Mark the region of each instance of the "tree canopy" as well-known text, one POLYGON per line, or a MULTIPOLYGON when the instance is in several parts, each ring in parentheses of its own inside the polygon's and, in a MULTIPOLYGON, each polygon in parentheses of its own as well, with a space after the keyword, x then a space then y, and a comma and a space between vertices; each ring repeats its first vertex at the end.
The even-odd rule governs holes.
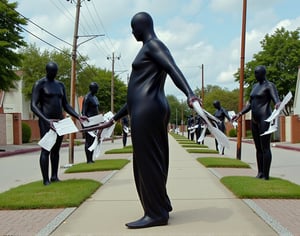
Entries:
POLYGON ((22 59, 19 53, 17 53, 17 49, 21 47, 26 45, 26 43, 21 35, 22 31, 22 25, 26 25, 26 20, 20 16, 15 10, 17 6, 17 2, 10 3, 6 0, 1 0, 0 3, 0 56, 0 90, 8 91, 10 89, 15 87, 15 81, 19 80, 19 77, 16 75, 15 70, 17 68, 21 65, 22 59))
MULTIPOLYGON (((27 99, 31 99, 32 88, 35 82, 46 76, 46 64, 50 61, 55 61, 59 66, 57 77, 56 79, 64 83, 65 84, 68 99, 70 96, 71 68, 71 53, 69 49, 64 49, 61 51, 51 51, 47 50, 41 51, 35 44, 31 44, 27 47, 22 49, 22 55, 23 57, 21 69, 23 73, 23 93, 27 99)), ((87 64, 85 60, 89 59, 85 56, 80 56, 77 60, 76 94, 79 96, 84 96, 89 90, 89 84, 92 82, 96 82, 99 86, 99 90, 96 95, 100 103, 100 111, 105 112, 111 110, 111 84, 112 72, 95 67, 87 64)), ((126 99, 127 87, 116 75, 114 81, 114 111, 118 110, 125 103, 126 99)))
MULTIPOLYGON (((246 63, 244 80, 246 88, 246 96, 248 100, 249 94, 251 90, 252 86, 256 81, 254 74, 254 70, 256 66, 261 65, 266 66, 267 70, 267 79, 274 83, 278 90, 280 98, 281 100, 290 90, 293 94, 295 93, 297 78, 298 68, 300 64, 300 51, 299 28, 294 31, 288 31, 283 28, 279 28, 281 29, 276 29, 275 33, 272 35, 267 34, 261 42, 262 50, 253 56, 253 60, 246 63)), ((234 76, 239 80, 239 70, 234 76)), ((293 100, 289 103, 292 104, 293 100)))

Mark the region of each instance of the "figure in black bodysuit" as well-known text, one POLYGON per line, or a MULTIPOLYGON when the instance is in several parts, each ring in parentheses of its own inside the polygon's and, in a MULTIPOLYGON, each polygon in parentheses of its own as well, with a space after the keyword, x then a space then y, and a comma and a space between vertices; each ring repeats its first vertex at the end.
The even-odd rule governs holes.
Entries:
MULTIPOLYGON (((67 101, 66 95, 65 88, 64 84, 54 79, 57 74, 58 68, 57 64, 53 62, 49 62, 46 66, 46 77, 43 78, 37 81, 33 87, 32 91, 31 108, 34 113, 39 117, 39 121, 40 135, 42 137, 48 132, 50 128, 56 130, 53 126, 53 122, 64 118, 63 114, 63 110, 79 120, 81 122, 87 119, 86 117, 80 117, 69 104, 67 101)), ((55 144, 50 152, 42 148, 40 156, 40 164, 43 180, 43 185, 50 185, 49 176, 49 155, 50 153, 51 167, 51 182, 59 181, 58 175, 59 157, 59 152, 63 136, 58 136, 55 144)))
POLYGON ((196 142, 199 144, 204 144, 204 138, 201 143, 198 141, 201 135, 202 130, 202 126, 204 123, 204 122, 200 115, 197 115, 195 118, 195 122, 196 120, 195 124, 199 127, 197 127, 195 132, 196 134, 196 142))
POLYGON ((167 224, 172 207, 166 190, 169 162, 168 133, 168 125, 170 113, 170 109, 164 91, 164 87, 167 74, 169 75, 177 87, 187 96, 189 106, 192 107, 193 101, 201 101, 194 94, 182 73, 175 63, 168 49, 157 37, 154 31, 152 18, 148 13, 140 12, 135 15, 131 21, 132 32, 137 41, 141 41, 143 44, 132 64, 132 70, 128 86, 127 102, 117 113, 112 120, 102 125, 103 128, 110 125, 115 121, 129 114, 131 123, 131 134, 133 149, 133 168, 136 187, 144 212, 144 216, 140 220, 125 224, 129 228, 142 228, 167 224))
POLYGON ((127 142, 127 138, 129 130, 129 123, 128 118, 129 117, 125 116, 121 119, 122 129, 123 138, 122 136, 123 147, 126 147, 127 142))
POLYGON ((256 149, 256 155, 258 171, 257 178, 262 178, 268 181, 272 157, 270 146, 271 138, 271 134, 261 136, 261 134, 268 130, 269 126, 269 123, 265 121, 271 114, 272 112, 270 105, 271 101, 275 104, 276 109, 279 107, 280 103, 278 92, 274 84, 266 79, 266 68, 263 66, 257 66, 255 69, 255 76, 258 82, 254 84, 252 90, 250 94, 250 100, 248 104, 233 118, 234 121, 240 118, 240 116, 252 110, 252 118, 251 122, 252 126, 252 133, 256 149))
MULTIPOLYGON (((227 118, 230 122, 231 120, 231 119, 227 111, 223 108, 218 100, 217 100, 213 102, 213 106, 217 109, 214 114, 214 116, 220 120, 222 122, 217 123, 218 129, 225 133, 225 118, 227 118)), ((219 151, 218 144, 217 140, 215 138, 216 150, 219 151)), ((221 154, 224 155, 224 150, 225 148, 223 147, 221 154)))
MULTIPOLYGON (((98 84, 96 82, 92 82, 89 86, 90 93, 89 91, 89 93, 85 95, 82 105, 82 115, 85 116, 89 117, 94 116, 99 114, 99 102, 96 96, 96 94, 99 88, 98 84)), ((93 158, 93 151, 89 151, 88 148, 93 144, 94 138, 87 132, 85 132, 85 151, 86 155, 87 163, 94 163, 93 158)))

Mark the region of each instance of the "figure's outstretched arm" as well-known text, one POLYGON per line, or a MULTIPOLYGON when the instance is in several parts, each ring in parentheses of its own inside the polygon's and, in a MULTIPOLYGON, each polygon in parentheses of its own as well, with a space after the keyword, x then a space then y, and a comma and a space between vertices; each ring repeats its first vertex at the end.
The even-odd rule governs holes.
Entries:
POLYGON ((150 45, 149 43, 149 57, 153 58, 154 62, 161 66, 171 78, 174 83, 187 97, 188 98, 194 97, 195 96, 186 79, 181 71, 176 64, 170 52, 166 46, 159 40, 152 40, 150 45))
POLYGON ((232 117, 232 121, 236 121, 243 115, 251 110, 251 106, 250 102, 242 109, 243 110, 239 112, 234 116, 232 117))
POLYGON ((114 115, 113 120, 117 121, 123 117, 128 115, 128 110, 127 103, 125 103, 121 109, 114 115))

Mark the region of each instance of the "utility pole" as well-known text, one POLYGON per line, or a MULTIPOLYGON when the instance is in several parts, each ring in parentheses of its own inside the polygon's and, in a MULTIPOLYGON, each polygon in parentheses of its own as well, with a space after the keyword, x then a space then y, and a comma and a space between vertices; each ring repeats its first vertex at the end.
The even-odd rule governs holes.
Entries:
MULTIPOLYGON (((85 0, 76 0, 78 1, 72 0, 66 0, 72 2, 70 3, 76 2, 76 10, 75 23, 73 39, 72 56, 71 74, 70 99, 70 103, 71 107, 75 109, 75 105, 76 87, 76 72, 77 54, 77 50, 78 46, 96 37, 100 36, 104 36, 103 34, 101 35, 88 35, 84 37, 90 37, 90 39, 88 39, 79 44, 77 44, 78 38, 79 38, 78 33, 79 21, 81 2, 85 0)), ((74 145, 75 133, 71 133, 70 135, 69 133, 69 164, 73 164, 74 162, 74 145)), ((75 118, 71 117, 73 121, 74 122, 75 122, 75 118)), ((86 0, 89 1, 91 0, 86 0)))
POLYGON ((183 106, 184 108, 183 104, 183 100, 181 100, 181 126, 182 136, 184 136, 184 119, 183 115, 184 111, 183 113, 183 106))
MULTIPOLYGON (((240 82, 239 80, 240 85, 239 104, 239 111, 241 111, 244 105, 244 93, 243 95, 244 89, 244 70, 245 50, 245 40, 246 22, 247 2, 247 0, 243 0, 243 5, 242 22, 242 26, 241 45, 241 49, 240 68, 240 82)), ((236 158, 239 160, 241 160, 241 149, 242 129, 242 116, 238 121, 237 143, 237 147, 236 158)))
POLYGON ((202 80, 202 91, 200 92, 202 92, 201 96, 202 102, 203 107, 204 105, 204 64, 202 64, 201 69, 202 74, 201 72, 202 78, 201 76, 202 80))
MULTIPOLYGON (((118 61, 120 58, 120 56, 116 57, 115 56, 113 51, 112 56, 108 56, 107 59, 107 60, 111 60, 112 62, 112 69, 111 86, 111 112, 114 113, 114 66, 116 58, 118 61)), ((112 135, 112 142, 114 142, 114 132, 112 135)))
MULTIPOLYGON (((78 32, 79 18, 80 14, 81 0, 77 0, 76 5, 76 10, 75 23, 73 39, 72 59, 71 76, 71 86, 70 95, 70 105, 74 108, 75 108, 75 104, 76 84, 76 70, 77 52, 77 48, 78 32)), ((75 133, 71 133, 70 135, 69 133, 69 164, 73 164, 74 162, 74 145, 75 133)), ((72 119, 75 123, 75 120, 72 116, 72 119)))

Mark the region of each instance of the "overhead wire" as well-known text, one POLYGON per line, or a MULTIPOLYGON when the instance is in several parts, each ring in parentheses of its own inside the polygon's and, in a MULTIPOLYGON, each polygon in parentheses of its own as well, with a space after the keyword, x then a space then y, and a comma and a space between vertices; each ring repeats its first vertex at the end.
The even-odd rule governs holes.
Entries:
MULTIPOLYGON (((111 46, 111 50, 110 48, 107 44, 106 41, 103 41, 106 46, 110 52, 108 55, 112 54, 111 53, 111 52, 115 52, 115 47, 109 35, 106 30, 103 22, 100 16, 99 10, 97 10, 95 5, 94 2, 95 1, 91 1, 93 9, 98 20, 100 24, 103 29, 103 33, 104 32, 106 37, 104 38, 107 38, 111 46)), ((128 69, 128 67, 127 69, 123 60, 122 55, 117 62, 120 66, 121 68, 126 68, 126 70, 128 69)), ((94 19, 93 20, 93 21, 96 27, 98 28, 98 24, 96 23, 94 19)), ((126 71, 123 69, 122 69, 122 71, 126 71)), ((89 9, 88 6, 87 7, 87 9, 89 9)), ((85 4, 87 5, 89 4, 85 4)), ((92 15, 91 13, 90 15, 92 15)))
MULTIPOLYGON (((72 44, 57 36, 36 23, 32 20, 22 14, 15 9, 11 8, 13 10, 19 15, 24 18, 28 22, 44 32, 48 34, 58 40, 70 46, 72 46, 72 44)), ((22 26, 19 26, 22 30, 26 32, 39 40, 44 43, 58 51, 65 53, 66 52, 62 49, 45 40, 41 37, 22 26)), ((65 11, 62 11, 60 7, 52 0, 51 1, 51 3, 67 18, 72 21, 75 21, 74 16, 70 13, 69 9, 65 7, 65 5, 61 3, 61 1, 58 2, 64 7, 65 11)), ((105 30, 105 28, 93 2, 94 1, 90 1, 92 2, 94 11, 101 24, 106 36, 111 44, 111 48, 114 48, 113 44, 111 40, 107 34, 105 30)), ((102 50, 100 49, 98 44, 95 44, 99 51, 103 51, 103 49, 106 54, 105 57, 107 57, 107 54, 111 54, 106 52, 111 50, 110 48, 105 41, 101 40, 103 41, 106 48, 106 49, 102 47, 102 50)), ((99 32, 100 31, 96 24, 95 19, 91 16, 93 15, 90 10, 87 4, 86 3, 86 7, 89 14, 88 15, 90 16, 93 23, 99 32)), ((80 25, 82 31, 88 34, 86 28, 87 26, 91 31, 92 29, 89 25, 81 23, 80 25)), ((90 67, 90 66, 85 59, 84 61, 84 65, 85 64, 90 67)), ((85 58, 78 52, 77 52, 80 57, 85 58)), ((85 19, 85 17, 83 14, 83 18, 85 19)), ((88 22, 86 19, 84 22, 88 22)), ((68 54, 68 56, 72 56, 70 55, 68 54)))

